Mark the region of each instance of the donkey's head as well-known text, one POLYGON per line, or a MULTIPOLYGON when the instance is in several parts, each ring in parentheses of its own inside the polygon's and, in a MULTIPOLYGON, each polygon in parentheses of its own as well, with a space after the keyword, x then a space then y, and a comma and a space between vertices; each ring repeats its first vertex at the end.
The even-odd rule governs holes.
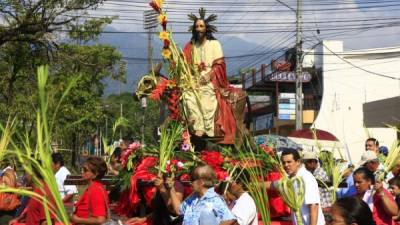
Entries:
POLYGON ((158 63, 157 65, 153 66, 151 70, 146 74, 142 77, 138 83, 137 88, 135 92, 137 97, 140 99, 144 97, 146 97, 151 94, 152 90, 156 87, 158 80, 163 76, 160 72, 162 67, 162 63, 158 63))

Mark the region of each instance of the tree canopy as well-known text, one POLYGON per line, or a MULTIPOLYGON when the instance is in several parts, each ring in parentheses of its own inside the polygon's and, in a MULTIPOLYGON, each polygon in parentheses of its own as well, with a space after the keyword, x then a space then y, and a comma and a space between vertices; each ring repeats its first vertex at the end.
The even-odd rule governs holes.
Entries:
POLYGON ((0 29, 0 46, 10 41, 19 42, 27 42, 33 44, 37 44, 49 47, 56 44, 55 35, 54 37, 56 31, 62 31, 70 27, 84 15, 86 14, 88 9, 96 9, 104 0, 18 0, 2 0, 0 3, 0 14, 1 18, 0 29))
MULTIPOLYGON (((98 133, 105 125, 105 118, 109 119, 109 127, 120 115, 109 110, 113 107, 108 108, 104 105, 114 106, 116 102, 122 101, 129 125, 123 129, 124 135, 140 136, 140 127, 142 123, 139 119, 140 110, 140 103, 133 101, 133 96, 129 94, 104 98, 105 79, 113 79, 125 82, 126 65, 122 58, 122 54, 113 46, 102 44, 96 44, 96 40, 105 26, 111 23, 113 18, 105 18, 87 19, 87 10, 95 10, 103 0, 2 0, 0 4, 0 122, 4 123, 8 117, 17 117, 19 121, 18 129, 30 136, 35 136, 35 111, 38 102, 37 95, 37 83, 36 70, 39 65, 48 64, 50 69, 47 92, 50 98, 49 105, 51 119, 60 100, 63 99, 63 103, 58 109, 58 113, 53 122, 53 139, 66 148, 73 149, 74 155, 80 150, 91 134, 98 133), (65 98, 62 94, 67 90, 71 81, 76 81, 65 98)), ((153 121, 147 125, 158 123, 157 106, 150 104, 152 114, 147 117, 153 121)), ((151 127, 146 129, 146 141, 153 141, 151 127)))

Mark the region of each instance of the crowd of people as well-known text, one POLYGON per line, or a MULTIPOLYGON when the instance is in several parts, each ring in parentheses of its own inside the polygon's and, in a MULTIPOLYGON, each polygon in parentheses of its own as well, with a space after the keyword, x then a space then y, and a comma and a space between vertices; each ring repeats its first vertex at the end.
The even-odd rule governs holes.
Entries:
MULTIPOLYGON (((349 167, 344 176, 346 187, 340 187, 336 194, 331 191, 332 177, 328 176, 316 152, 302 152, 289 148, 281 150, 279 157, 286 175, 290 178, 299 177, 304 185, 304 199, 300 208, 300 217, 296 216, 293 210, 289 211, 280 197, 278 185, 279 176, 262 181, 271 197, 268 201, 272 219, 281 219, 287 215, 289 219, 279 221, 295 225, 335 225, 339 224, 352 225, 391 225, 400 224, 399 206, 400 202, 400 160, 387 176, 383 176, 385 169, 382 163, 388 152, 387 148, 379 147, 379 142, 372 137, 365 141, 365 151, 356 167, 349 167)), ((122 141, 112 154, 108 166, 103 158, 96 156, 88 156, 81 166, 81 178, 87 185, 86 189, 79 191, 75 185, 66 185, 65 181, 71 173, 64 165, 64 161, 61 153, 52 153, 53 171, 59 193, 51 192, 48 185, 43 178, 43 173, 36 165, 32 165, 32 171, 26 171, 22 182, 18 184, 16 170, 8 167, 1 172, 0 184, 7 187, 31 190, 36 196, 45 196, 47 203, 37 198, 22 197, 12 193, 0 192, 0 224, 20 225, 46 225, 49 217, 52 224, 58 223, 55 212, 47 213, 48 205, 55 205, 54 196, 59 194, 64 204, 74 206, 68 218, 71 223, 79 225, 90 224, 104 224, 110 219, 112 209, 111 202, 121 194, 118 190, 109 192, 102 182, 102 178, 108 173, 112 176, 119 176, 121 169, 121 157, 129 146, 128 142, 122 141)), ((256 225, 262 223, 253 196, 247 190, 243 180, 249 180, 246 170, 231 175, 236 178, 223 182, 218 182, 214 168, 206 164, 200 164, 191 171, 190 182, 191 194, 187 195, 184 185, 178 180, 164 176, 157 176, 151 181, 156 190, 154 197, 152 211, 122 219, 122 223, 129 225, 167 225, 171 224, 196 225, 256 225)), ((226 144, 235 144, 238 124, 235 117, 244 113, 243 106, 234 111, 230 103, 238 101, 241 91, 230 86, 227 78, 225 61, 221 45, 213 35, 217 28, 209 23, 216 19, 216 14, 206 18, 204 9, 199 9, 200 17, 190 14, 193 25, 189 28, 192 32, 192 39, 183 50, 184 59, 198 71, 198 93, 186 92, 182 93, 183 107, 187 114, 187 122, 193 134, 199 138, 206 137, 222 138, 217 143, 226 144)), ((98 137, 94 136, 88 146, 88 155, 98 154, 96 147, 100 145, 98 137)), ((300 194, 301 187, 295 186, 293 192, 300 194)), ((166 28, 165 14, 162 22, 166 28)), ((152 4, 159 11, 160 5, 152 4)), ((273 172, 264 176, 271 178, 273 172)), ((162 42, 169 45, 169 39, 162 42)))
MULTIPOLYGON (((304 182, 305 186, 304 202, 301 208, 302 224, 308 225, 345 223, 346 224, 399 224, 399 202, 400 160, 387 176, 385 180, 381 180, 381 173, 384 169, 380 161, 385 152, 379 151, 378 141, 374 139, 367 139, 366 144, 366 149, 356 167, 350 165, 344 175, 345 185, 337 190, 337 201, 333 201, 331 186, 331 179, 323 168, 316 152, 300 152, 294 149, 284 149, 280 156, 283 168, 289 177, 299 176, 304 182)), ((260 222, 255 203, 240 181, 250 179, 242 177, 247 175, 242 172, 233 181, 216 183, 216 174, 212 167, 205 165, 200 165, 194 169, 191 175, 191 185, 193 193, 185 199, 183 188, 179 181, 158 177, 155 181, 157 193, 169 214, 169 225, 173 221, 184 224, 235 224, 254 225, 260 222)), ((155 224, 165 224, 161 222, 154 223, 157 219, 157 210, 143 217, 135 217, 127 220, 126 224, 147 224, 151 221, 155 224)), ((265 183, 269 191, 277 191, 276 185, 278 181, 265 183)), ((291 220, 293 224, 299 224, 293 214, 291 220)), ((273 210, 277 205, 271 204, 269 210, 273 210)))
MULTIPOLYGON (((346 187, 341 187, 337 192, 337 200, 333 203, 332 192, 329 187, 331 179, 324 170, 316 152, 301 152, 295 149, 284 149, 280 154, 282 167, 289 177, 300 177, 304 183, 304 200, 300 210, 303 225, 345 224, 374 225, 392 225, 399 224, 400 218, 399 210, 400 196, 400 160, 383 180, 381 175, 385 168, 381 162, 383 152, 379 150, 378 140, 369 138, 366 142, 366 148, 356 168, 351 167, 345 175, 346 187)), ((255 202, 252 197, 246 190, 243 180, 249 180, 246 170, 231 175, 236 178, 228 182, 217 182, 217 177, 213 168, 206 164, 199 164, 190 175, 190 185, 193 193, 186 197, 183 185, 180 181, 166 177, 156 177, 153 181, 157 191, 154 197, 155 204, 162 207, 154 207, 152 212, 142 216, 138 215, 130 218, 124 218, 122 223, 130 225, 141 224, 226 225, 232 224, 247 225, 255 225, 261 222, 255 202)), ((69 218, 72 224, 103 224, 109 219, 111 210, 109 194, 101 180, 108 171, 115 175, 111 167, 102 158, 95 156, 89 156, 81 167, 81 178, 87 182, 87 188, 76 198, 79 189, 74 185, 64 185, 65 180, 70 172, 64 165, 64 161, 61 153, 52 153, 54 175, 62 201, 67 205, 72 203, 75 198, 74 208, 69 218)), ((29 225, 46 224, 46 213, 42 202, 34 198, 26 200, 19 198, 15 208, 5 210, 1 208, 1 224, 25 224, 29 225), (8 221, 4 220, 7 215, 8 221)), ((25 173, 23 186, 42 196, 50 196, 49 203, 55 203, 48 187, 43 181, 42 174, 33 167, 32 174, 25 173), (38 186, 32 180, 34 175, 42 186, 38 186)), ((0 182, 11 187, 16 187, 16 173, 9 167, 2 172, 0 182)), ((277 185, 278 180, 264 182, 269 192, 278 192, 277 185)), ((118 155, 125 150, 127 143, 122 143, 110 164, 118 164, 118 155)), ((292 212, 291 223, 295 225, 300 224, 292 212)), ((273 211, 278 204, 272 204, 269 209, 273 211)), ((51 219, 55 223, 55 214, 50 214, 51 219)))

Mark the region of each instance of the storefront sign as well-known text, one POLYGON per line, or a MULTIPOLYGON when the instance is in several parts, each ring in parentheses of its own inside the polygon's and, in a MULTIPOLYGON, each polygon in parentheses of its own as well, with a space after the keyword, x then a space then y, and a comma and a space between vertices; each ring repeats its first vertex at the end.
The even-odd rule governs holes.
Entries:
MULTIPOLYGON (((296 105, 296 94, 294 93, 281 93, 279 94, 278 103, 278 119, 281 120, 295 120, 296 114, 296 109, 295 111, 296 105)), ((301 96, 304 97, 304 95, 301 96)))
POLYGON ((273 113, 269 113, 271 114, 261 115, 263 116, 258 116, 253 119, 253 127, 254 131, 257 131, 269 129, 273 128, 274 124, 274 118, 273 113))
MULTIPOLYGON (((267 81, 286 82, 295 82, 296 80, 296 75, 294 71, 288 71, 280 72, 276 71, 278 72, 273 72, 273 73, 268 75, 266 78, 267 81)), ((311 78, 311 77, 310 73, 306 72, 302 72, 301 76, 302 80, 302 82, 310 82, 311 78)))

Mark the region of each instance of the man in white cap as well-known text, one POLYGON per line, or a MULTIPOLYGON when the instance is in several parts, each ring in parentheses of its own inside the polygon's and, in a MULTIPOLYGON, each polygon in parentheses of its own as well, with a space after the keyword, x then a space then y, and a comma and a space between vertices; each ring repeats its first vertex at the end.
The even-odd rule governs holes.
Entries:
POLYGON ((320 197, 320 201, 323 212, 325 210, 323 209, 328 209, 332 204, 332 193, 328 188, 324 187, 325 185, 330 186, 331 186, 331 180, 328 176, 326 172, 319 164, 317 153, 313 151, 305 151, 303 154, 303 162, 305 166, 306 169, 311 173, 312 173, 318 182, 322 181, 325 184, 319 184, 318 186, 320 197))
POLYGON ((377 154, 373 151, 368 150, 363 153, 359 162, 358 165, 366 168, 370 171, 375 175, 375 177, 379 176, 383 171, 384 167, 380 163, 377 154))
MULTIPOLYGON (((373 173, 374 176, 376 181, 382 179, 382 175, 386 172, 384 172, 384 166, 381 164, 377 155, 374 151, 368 151, 365 151, 361 157, 361 160, 360 160, 358 165, 361 167, 364 167, 373 173)), ((387 180, 384 180, 383 183, 383 187, 387 189, 389 186, 387 180)))

